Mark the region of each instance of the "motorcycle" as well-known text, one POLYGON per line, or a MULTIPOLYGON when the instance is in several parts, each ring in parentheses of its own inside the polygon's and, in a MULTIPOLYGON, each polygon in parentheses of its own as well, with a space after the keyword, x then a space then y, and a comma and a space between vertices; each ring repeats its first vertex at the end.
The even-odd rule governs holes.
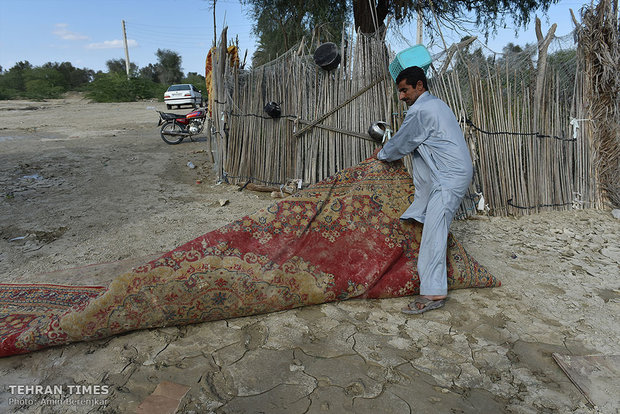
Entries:
POLYGON ((162 140, 166 143, 172 145, 181 143, 186 136, 190 138, 194 135, 200 134, 204 129, 206 118, 206 110, 203 108, 199 108, 194 111, 184 115, 169 113, 158 111, 160 118, 158 126, 161 126, 160 132, 162 140))

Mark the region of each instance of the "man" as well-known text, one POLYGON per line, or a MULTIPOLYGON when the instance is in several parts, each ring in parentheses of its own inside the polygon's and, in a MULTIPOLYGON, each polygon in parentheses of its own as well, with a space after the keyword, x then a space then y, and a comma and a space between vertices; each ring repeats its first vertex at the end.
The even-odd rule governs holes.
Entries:
POLYGON ((413 219, 424 224, 418 259, 418 272, 420 279, 420 295, 403 310, 404 313, 417 314, 442 307, 447 299, 447 273, 446 264, 447 240, 450 224, 472 179, 473 171, 471 157, 460 127, 453 112, 443 101, 429 93, 425 74, 421 68, 415 66, 404 69, 396 79, 400 100, 406 102, 409 107, 403 123, 398 131, 376 155, 379 160, 392 162, 412 153, 413 167, 412 175, 415 188, 415 200, 400 219, 413 219))

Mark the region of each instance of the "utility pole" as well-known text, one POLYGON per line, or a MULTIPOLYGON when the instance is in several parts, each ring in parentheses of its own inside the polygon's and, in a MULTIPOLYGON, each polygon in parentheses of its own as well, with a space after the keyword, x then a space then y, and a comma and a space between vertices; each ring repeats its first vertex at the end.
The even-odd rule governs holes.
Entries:
POLYGON ((122 20, 122 27, 124 43, 125 53, 125 58, 126 56, 125 62, 127 78, 129 79, 130 71, 130 66, 128 48, 126 32, 125 26, 125 22, 126 21, 122 20))

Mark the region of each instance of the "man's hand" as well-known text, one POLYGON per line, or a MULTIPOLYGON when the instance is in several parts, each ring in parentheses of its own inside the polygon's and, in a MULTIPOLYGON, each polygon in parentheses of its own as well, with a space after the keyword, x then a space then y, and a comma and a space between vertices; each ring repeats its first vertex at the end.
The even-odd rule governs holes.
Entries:
POLYGON ((377 158, 377 154, 379 153, 382 148, 383 147, 378 147, 374 152, 371 157, 372 158, 377 158))

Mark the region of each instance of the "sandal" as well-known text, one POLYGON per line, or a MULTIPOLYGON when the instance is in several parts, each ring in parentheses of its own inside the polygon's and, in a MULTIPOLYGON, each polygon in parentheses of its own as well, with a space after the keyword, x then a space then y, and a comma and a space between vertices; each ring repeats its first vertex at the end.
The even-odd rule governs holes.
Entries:
POLYGON ((435 300, 429 299, 421 296, 417 296, 405 309, 404 307, 401 311, 406 314, 420 314, 425 312, 443 307, 447 299, 447 298, 435 300), (422 309, 418 309, 418 304, 422 305, 422 309))

